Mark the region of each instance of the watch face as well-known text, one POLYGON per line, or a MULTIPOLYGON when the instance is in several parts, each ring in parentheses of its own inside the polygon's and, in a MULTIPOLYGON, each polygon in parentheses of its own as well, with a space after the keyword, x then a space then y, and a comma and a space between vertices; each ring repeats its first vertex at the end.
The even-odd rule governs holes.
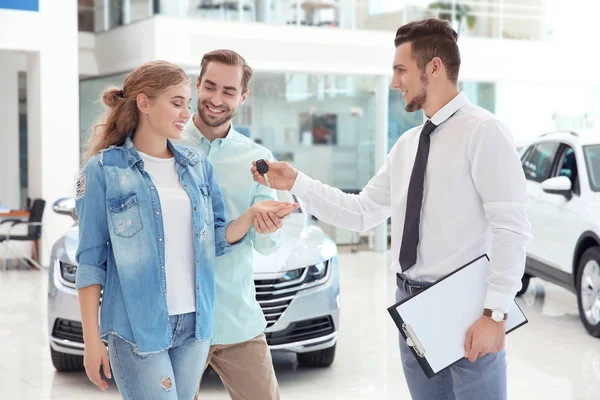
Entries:
POLYGON ((491 316, 494 321, 498 322, 503 321, 504 317, 504 313, 500 310, 493 310, 491 316))

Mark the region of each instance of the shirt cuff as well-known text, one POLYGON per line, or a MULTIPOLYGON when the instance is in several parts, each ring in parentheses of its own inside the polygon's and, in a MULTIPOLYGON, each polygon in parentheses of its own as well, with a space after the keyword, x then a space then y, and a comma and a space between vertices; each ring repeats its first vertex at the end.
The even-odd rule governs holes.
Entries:
POLYGON ((76 289, 81 289, 95 284, 99 284, 103 287, 105 286, 106 278, 106 272, 103 268, 95 266, 84 264, 80 264, 77 269, 76 276, 76 289))
POLYGON ((486 296, 484 304, 484 308, 487 308, 492 310, 496 309, 500 309, 505 313, 507 313, 511 305, 514 300, 514 296, 488 290, 486 296))
POLYGON ((242 238, 236 242, 231 244, 227 241, 226 236, 226 232, 227 228, 232 221, 228 221, 228 222, 221 226, 215 228, 216 256, 220 256, 231 252, 249 236, 247 231, 242 238))
POLYGON ((311 182, 311 178, 299 171, 298 170, 298 174, 292 187, 290 191, 294 194, 301 198, 305 196, 309 190, 309 186, 311 182))

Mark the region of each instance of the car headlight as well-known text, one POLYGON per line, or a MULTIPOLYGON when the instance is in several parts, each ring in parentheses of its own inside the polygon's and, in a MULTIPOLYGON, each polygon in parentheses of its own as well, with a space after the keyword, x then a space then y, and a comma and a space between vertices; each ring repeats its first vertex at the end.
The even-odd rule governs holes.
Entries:
POLYGON ((316 283, 326 278, 328 269, 328 261, 324 261, 311 266, 288 271, 279 279, 278 285, 287 286, 291 284, 297 285, 311 283, 316 283))
POLYGON ((292 270, 285 272, 285 274, 278 280, 282 283, 288 282, 290 281, 294 281, 300 278, 301 277, 304 270, 304 267, 299 269, 292 270))
POLYGON ((72 265, 61 261, 60 264, 60 273, 62 278, 67 282, 74 284, 76 283, 76 278, 77 266, 72 265))
POLYGON ((308 271, 307 275, 305 279, 305 283, 314 282, 321 280, 325 278, 327 274, 327 262, 321 262, 319 263, 308 267, 308 271))

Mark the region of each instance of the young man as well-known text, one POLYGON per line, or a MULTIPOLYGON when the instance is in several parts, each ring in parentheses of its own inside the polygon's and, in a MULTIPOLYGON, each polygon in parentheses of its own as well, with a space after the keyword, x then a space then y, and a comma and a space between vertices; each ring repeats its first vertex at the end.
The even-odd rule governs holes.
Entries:
MULTIPOLYGON (((465 358, 431 379, 427 379, 402 337, 399 342, 404 372, 413 400, 453 399, 506 399, 505 321, 495 316, 500 313, 504 316, 520 286, 520 280, 524 270, 526 244, 530 241, 530 225, 525 211, 528 200, 524 176, 513 140, 507 128, 492 114, 470 103, 457 86, 460 61, 456 32, 445 21, 430 19, 407 24, 398 29, 395 40, 396 49, 393 66, 392 88, 401 91, 408 112, 423 110, 428 120, 424 125, 411 129, 401 136, 389 154, 386 163, 359 195, 350 195, 311 179, 285 163, 270 163, 268 176, 271 187, 291 191, 304 200, 305 209, 326 223, 358 231, 369 230, 392 216, 392 252, 398 283, 397 300, 405 298, 423 286, 430 284, 484 253, 490 255, 491 261, 486 298, 482 315, 469 330, 465 339, 465 358)), ((255 165, 252 169, 255 180, 264 184, 264 177, 258 174, 255 165)), ((461 310, 446 310, 457 314, 461 310)))
MULTIPOLYGON (((216 271, 215 313, 212 343, 207 361, 219 375, 232 400, 268 400, 280 398, 278 385, 274 371, 270 352, 263 332, 266 326, 266 321, 261 308, 255 298, 255 290, 253 278, 253 248, 264 255, 272 254, 279 246, 280 231, 275 232, 283 222, 273 213, 268 219, 258 215, 256 223, 272 234, 258 234, 252 229, 250 236, 235 252, 217 258, 216 271)), ((198 96, 197 111, 184 128, 183 141, 202 149, 212 164, 216 178, 222 192, 228 220, 238 216, 252 204, 262 200, 277 199, 275 190, 255 183, 247 167, 253 161, 259 159, 274 160, 271 152, 234 130, 231 121, 238 109, 246 100, 249 94, 248 85, 252 75, 252 70, 240 55, 230 50, 216 50, 204 55, 201 64, 201 72, 195 84, 198 96)))

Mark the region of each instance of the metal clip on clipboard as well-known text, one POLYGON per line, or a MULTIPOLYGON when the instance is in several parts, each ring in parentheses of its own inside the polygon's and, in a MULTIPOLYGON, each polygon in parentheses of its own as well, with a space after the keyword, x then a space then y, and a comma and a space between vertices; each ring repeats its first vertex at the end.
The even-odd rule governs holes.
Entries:
POLYGON ((425 352, 420 342, 414 333, 409 324, 403 323, 402 325, 402 329, 406 336, 406 342, 408 346, 413 348, 419 357, 424 358, 425 356, 425 352))

